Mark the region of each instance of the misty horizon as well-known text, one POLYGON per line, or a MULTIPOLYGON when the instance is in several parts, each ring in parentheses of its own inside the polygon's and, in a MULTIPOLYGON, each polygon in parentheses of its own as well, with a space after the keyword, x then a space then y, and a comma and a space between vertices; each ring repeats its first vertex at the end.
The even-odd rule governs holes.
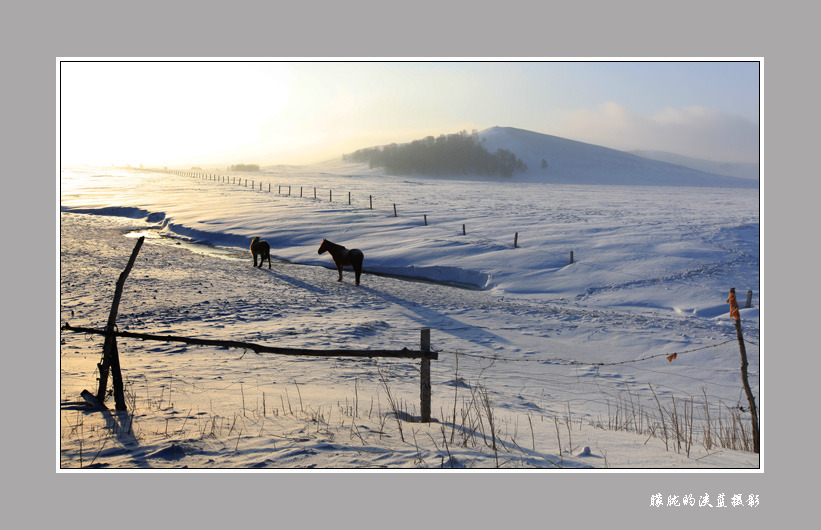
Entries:
POLYGON ((360 149, 500 126, 517 128, 623 151, 656 151, 721 163, 758 163, 760 145, 760 62, 753 60, 710 62, 641 61, 627 62, 473 61, 459 62, 252 62, 164 61, 148 62, 76 61, 59 59, 60 165, 218 167, 239 163, 270 165, 305 165, 335 159, 360 149))

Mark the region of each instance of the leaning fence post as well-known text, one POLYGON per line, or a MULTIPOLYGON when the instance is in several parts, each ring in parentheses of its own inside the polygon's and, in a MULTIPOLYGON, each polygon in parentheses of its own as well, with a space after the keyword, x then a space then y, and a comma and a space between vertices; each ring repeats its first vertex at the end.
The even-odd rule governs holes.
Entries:
POLYGON ((120 300, 122 296, 124 284, 133 266, 139 251, 144 241, 144 236, 138 239, 134 249, 127 265, 116 283, 115 293, 106 329, 108 333, 105 337, 102 362, 97 364, 100 373, 97 400, 102 404, 105 399, 107 382, 110 368, 112 372, 115 405, 117 410, 126 410, 123 387, 123 383, 121 374, 116 339, 114 333, 120 300))
POLYGON ((735 294, 735 288, 731 288, 729 297, 727 301, 730 305, 730 315, 734 320, 741 357, 741 373, 743 386, 747 397, 750 409, 754 450, 755 453, 760 453, 760 438, 757 411, 753 394, 748 381, 748 363, 740 321, 740 316, 737 302, 735 294))
MULTIPOLYGON (((421 413, 420 422, 430 422, 431 406, 431 392, 430 369, 430 359, 424 356, 421 361, 421 406, 420 404, 421 413)), ((421 350, 424 352, 430 352, 430 328, 423 328, 421 331, 421 350)))
POLYGON ((518 232, 516 232, 514 236, 514 248, 518 248, 518 232))

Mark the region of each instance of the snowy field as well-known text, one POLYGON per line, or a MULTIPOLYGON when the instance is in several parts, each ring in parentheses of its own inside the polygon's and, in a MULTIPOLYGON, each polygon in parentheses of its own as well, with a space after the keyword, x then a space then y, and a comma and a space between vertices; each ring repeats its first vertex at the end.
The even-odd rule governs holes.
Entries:
POLYGON ((738 292, 753 390, 760 404, 760 274, 759 189, 735 188, 575 185, 528 181, 452 180, 385 176, 365 168, 339 162, 310 167, 275 167, 258 173, 188 172, 86 168, 63 169, 60 182, 60 324, 104 328, 117 281, 140 234, 147 237, 126 284, 117 322, 119 330, 251 342, 274 346, 321 349, 418 349, 421 328, 429 328, 438 359, 431 362, 433 423, 419 423, 419 360, 286 357, 233 349, 118 339, 129 414, 104 413, 87 411, 77 405, 82 389, 95 390, 103 337, 62 331, 59 352, 59 467, 231 469, 375 468, 632 469, 760 469, 759 456, 747 449, 750 417, 740 377, 739 347, 726 300, 731 286, 738 292), (329 255, 316 253, 322 238, 365 252, 364 273, 359 287, 348 269, 339 283, 329 255), (271 242, 273 268, 253 269, 247 247, 253 235, 271 242), (744 308, 747 290, 753 291, 751 308, 744 308))

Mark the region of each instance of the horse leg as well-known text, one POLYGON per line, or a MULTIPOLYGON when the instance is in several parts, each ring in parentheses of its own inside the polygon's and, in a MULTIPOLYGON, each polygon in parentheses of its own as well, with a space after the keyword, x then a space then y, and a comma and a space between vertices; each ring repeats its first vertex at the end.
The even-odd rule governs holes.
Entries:
POLYGON ((253 252, 253 266, 256 267, 257 267, 257 256, 256 252, 253 252))

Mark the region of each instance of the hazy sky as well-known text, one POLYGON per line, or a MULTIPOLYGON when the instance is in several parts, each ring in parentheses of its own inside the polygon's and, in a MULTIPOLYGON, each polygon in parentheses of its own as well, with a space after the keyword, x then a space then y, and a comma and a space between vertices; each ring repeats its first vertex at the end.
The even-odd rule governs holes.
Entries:
POLYGON ((293 164, 320 162, 360 148, 500 125, 520 128, 624 150, 659 150, 722 162, 757 162, 759 154, 759 63, 754 61, 713 62, 709 61, 564 61, 424 61, 420 62, 374 61, 233 61, 100 61, 63 59, 58 65, 61 164, 136 165, 154 166, 225 165, 238 163, 293 164))

